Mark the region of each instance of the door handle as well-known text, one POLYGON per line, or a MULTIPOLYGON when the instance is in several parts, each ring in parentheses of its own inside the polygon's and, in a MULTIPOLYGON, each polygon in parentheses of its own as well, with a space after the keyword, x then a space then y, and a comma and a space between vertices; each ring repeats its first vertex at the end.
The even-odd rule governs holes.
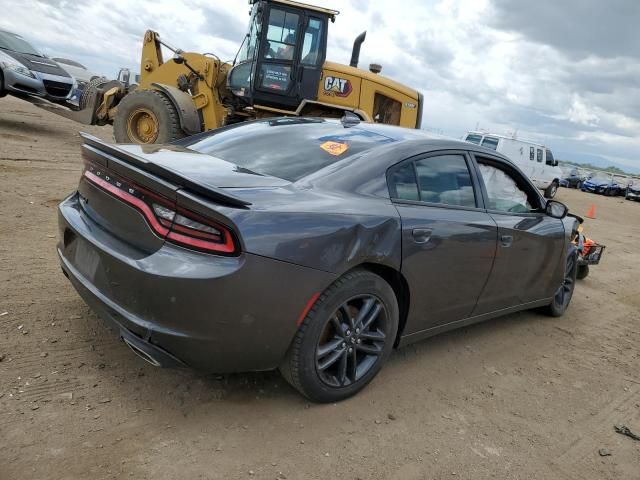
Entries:
POLYGON ((501 235, 500 239, 502 247, 509 247, 512 245, 513 241, 513 236, 511 235, 501 235))
POLYGON ((427 243, 430 239, 433 230, 429 229, 422 228, 412 229, 412 235, 413 237, 415 242, 421 244, 427 243))

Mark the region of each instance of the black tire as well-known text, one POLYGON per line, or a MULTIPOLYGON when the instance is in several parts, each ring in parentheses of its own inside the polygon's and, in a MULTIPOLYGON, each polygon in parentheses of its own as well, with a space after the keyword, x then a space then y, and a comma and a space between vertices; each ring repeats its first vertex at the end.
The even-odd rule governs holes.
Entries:
POLYGON ((343 400, 357 393, 371 381, 383 366, 392 351, 397 332, 399 315, 396 297, 390 285, 380 277, 366 270, 354 270, 335 281, 317 300, 300 326, 280 368, 281 373, 288 382, 303 395, 314 402, 328 403, 343 400), (365 318, 358 322, 358 315, 362 311, 365 318))
POLYGON ((110 81, 103 77, 96 77, 91 79, 82 92, 81 96, 79 100, 79 109, 83 109, 87 107, 88 101, 89 96, 91 91, 95 90, 102 87, 110 81))
POLYGON ((604 191, 604 195, 607 196, 613 196, 614 194, 612 190, 608 188, 604 191))
POLYGON ((562 284, 556 292, 550 305, 545 309, 545 313, 553 317, 559 317, 563 315, 569 306, 574 291, 576 278, 578 267, 577 263, 578 255, 576 247, 572 247, 568 252, 565 263, 565 275, 562 284))
POLYGON ((0 69, 0 98, 5 97, 7 94, 7 92, 4 87, 4 78, 3 73, 0 69))
POLYGON ((576 278, 577 280, 581 280, 585 278, 589 275, 589 265, 579 265, 577 268, 576 278))
POLYGON ((164 144, 184 137, 185 135, 181 127, 178 113, 174 105, 163 93, 153 90, 139 90, 126 94, 117 107, 117 111, 114 121, 114 135, 117 143, 164 144), (148 133, 137 128, 140 124, 140 117, 150 124, 154 125, 152 131, 148 133))
POLYGON ((547 187, 544 192, 544 197, 548 199, 550 199, 554 198, 557 192, 559 186, 558 182, 554 181, 547 187))

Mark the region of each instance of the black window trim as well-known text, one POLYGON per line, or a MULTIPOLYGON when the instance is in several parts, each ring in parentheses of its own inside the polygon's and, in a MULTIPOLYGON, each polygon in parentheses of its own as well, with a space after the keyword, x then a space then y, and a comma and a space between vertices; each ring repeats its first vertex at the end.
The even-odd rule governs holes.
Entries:
POLYGON ((477 152, 471 152, 471 158, 479 180, 481 195, 483 199, 484 205, 489 205, 489 197, 483 180, 481 181, 481 176, 479 168, 479 163, 486 163, 502 170, 509 174, 513 178, 514 176, 520 179, 520 182, 515 181, 519 188, 523 186, 532 193, 538 201, 539 207, 536 211, 530 212, 511 212, 487 208, 483 210, 491 214, 525 217, 535 217, 546 216, 545 209, 546 201, 540 194, 538 189, 536 188, 525 174, 521 172, 514 166, 500 158, 488 154, 477 152))
POLYGON ((386 172, 386 179, 387 187, 390 199, 393 204, 397 204, 440 208, 471 211, 485 211, 484 197, 480 193, 480 184, 476 165, 473 163, 468 151, 462 150, 437 150, 418 154, 400 161, 389 167, 386 172), (476 207, 471 207, 439 203, 409 200, 394 197, 390 180, 391 175, 406 164, 412 162, 419 197, 420 191, 417 170, 415 162, 426 158, 437 157, 446 155, 458 155, 463 157, 471 178, 476 207))

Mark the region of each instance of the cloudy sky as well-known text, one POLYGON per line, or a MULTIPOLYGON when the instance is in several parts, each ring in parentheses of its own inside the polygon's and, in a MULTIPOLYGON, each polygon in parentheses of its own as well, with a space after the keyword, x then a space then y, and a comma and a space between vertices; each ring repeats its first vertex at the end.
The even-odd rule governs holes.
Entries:
MULTIPOLYGON (((640 0, 407 0, 391 2, 384 0, 317 0, 308 2, 341 10, 336 22, 330 25, 328 59, 348 64, 353 38, 363 30, 369 31, 361 56, 361 67, 372 62, 383 64, 383 74, 422 91, 425 96, 424 127, 456 138, 476 126, 499 133, 517 132, 519 137, 542 141, 555 151, 558 158, 624 167, 628 171, 640 172, 640 0)), ((166 42, 185 50, 215 53, 224 59, 233 59, 248 24, 248 6, 245 0, 111 0, 99 2, 94 0, 0 0, 0 27, 23 35, 45 53, 74 58, 97 72, 114 76, 122 65, 138 70, 142 36, 148 27, 160 32, 166 42)))

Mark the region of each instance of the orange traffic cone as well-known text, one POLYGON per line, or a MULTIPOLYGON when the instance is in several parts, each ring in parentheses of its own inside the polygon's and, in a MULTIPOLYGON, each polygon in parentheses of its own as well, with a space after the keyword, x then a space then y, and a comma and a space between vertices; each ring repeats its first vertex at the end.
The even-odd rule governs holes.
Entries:
POLYGON ((586 215, 587 218, 591 219, 595 219, 595 206, 596 205, 592 204, 586 215))

